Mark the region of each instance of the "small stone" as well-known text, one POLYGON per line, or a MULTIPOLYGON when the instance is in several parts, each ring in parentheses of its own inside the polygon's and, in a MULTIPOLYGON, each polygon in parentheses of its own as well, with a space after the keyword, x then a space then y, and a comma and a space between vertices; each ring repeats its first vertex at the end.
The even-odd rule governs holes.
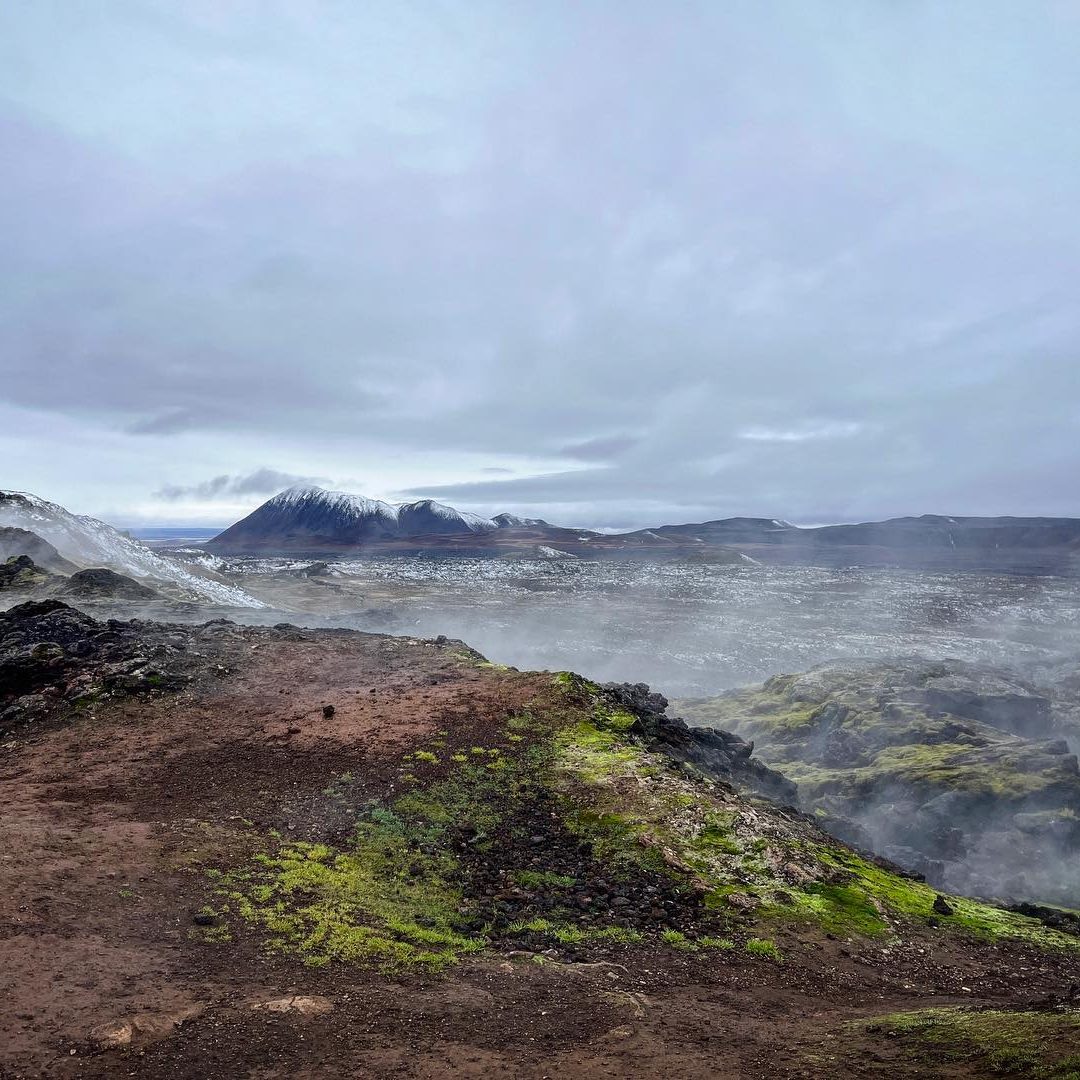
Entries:
POLYGON ((319 996, 294 995, 286 997, 253 1003, 251 1009, 276 1013, 285 1013, 294 1012, 304 1015, 316 1016, 325 1014, 333 1010, 333 1004, 329 999, 319 996))
POLYGON ((937 914, 945 916, 949 916, 954 914, 954 909, 941 894, 936 895, 931 909, 937 914))

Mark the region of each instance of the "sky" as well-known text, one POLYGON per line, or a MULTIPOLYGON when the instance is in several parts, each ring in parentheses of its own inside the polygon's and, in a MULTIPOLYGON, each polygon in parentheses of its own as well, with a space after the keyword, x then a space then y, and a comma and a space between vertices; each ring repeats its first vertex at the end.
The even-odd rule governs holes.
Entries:
POLYGON ((622 528, 750 514, 810 523, 921 513, 1080 515, 1080 0, 673 0, 429 0, 9 0, 0 10, 0 482, 119 524, 228 524, 291 483, 315 483, 397 501, 433 497, 479 513, 516 512, 581 526, 622 528))

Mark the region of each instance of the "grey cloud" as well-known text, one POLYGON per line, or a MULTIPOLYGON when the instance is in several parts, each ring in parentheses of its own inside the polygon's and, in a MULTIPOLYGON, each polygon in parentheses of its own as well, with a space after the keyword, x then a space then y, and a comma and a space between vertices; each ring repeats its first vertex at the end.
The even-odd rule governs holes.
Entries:
POLYGON ((617 457, 626 451, 638 445, 641 440, 637 437, 625 436, 612 436, 610 437, 599 437, 563 446, 560 450, 561 455, 582 460, 606 460, 617 457))
MULTIPOLYGON (((1080 461, 1075 410, 1080 323, 1069 284, 1080 272, 1076 127, 1070 114, 1080 25, 1040 11, 1018 22, 1006 4, 980 5, 980 19, 870 4, 840 20, 832 3, 685 6, 677 16, 648 3, 508 7, 426 21, 392 11, 375 27, 347 5, 324 8, 293 50, 296 28, 280 7, 263 20, 225 13, 213 35, 173 8, 147 26, 106 8, 72 56, 78 78, 26 80, 0 65, 0 226, 0 342, 6 403, 26 416, 55 416, 102 437, 133 442, 129 460, 151 486, 175 461, 177 440, 222 449, 241 443, 312 472, 343 460, 432 460, 476 476, 476 460, 574 460, 590 467, 534 477, 487 471, 484 485, 436 485, 423 493, 554 517, 554 507, 596 524, 742 512, 803 519, 905 512, 1075 512, 1080 461), (118 28, 135 34, 147 66, 166 56, 159 78, 107 50, 118 28), (424 50, 427 64, 394 64, 399 39, 424 50), (84 81, 112 108, 63 94, 84 81), (154 117, 178 117, 176 133, 154 117), (952 51, 965 40, 962 71, 952 51)), ((61 73, 46 5, 30 5, 1 38, 26 68, 61 73)))
POLYGON ((154 494, 171 502, 189 499, 210 500, 227 497, 274 494, 293 485, 315 485, 327 483, 327 478, 296 475, 268 468, 261 468, 245 475, 233 475, 223 474, 193 485, 164 485, 154 494))

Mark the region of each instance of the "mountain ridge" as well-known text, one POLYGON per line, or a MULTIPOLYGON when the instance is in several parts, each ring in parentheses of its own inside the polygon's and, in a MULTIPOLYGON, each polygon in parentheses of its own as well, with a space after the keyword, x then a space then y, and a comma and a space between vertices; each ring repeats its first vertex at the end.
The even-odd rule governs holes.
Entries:
POLYGON ((779 518, 735 517, 609 533, 567 527, 504 513, 485 518, 429 499, 399 504, 319 488, 301 487, 284 490, 206 543, 209 550, 237 553, 339 552, 367 548, 402 554, 433 553, 477 555, 531 550, 539 545, 579 557, 685 558, 707 553, 729 563, 871 565, 1071 571, 1080 566, 1080 518, 999 516, 995 517, 924 515, 856 523, 802 527, 779 518))

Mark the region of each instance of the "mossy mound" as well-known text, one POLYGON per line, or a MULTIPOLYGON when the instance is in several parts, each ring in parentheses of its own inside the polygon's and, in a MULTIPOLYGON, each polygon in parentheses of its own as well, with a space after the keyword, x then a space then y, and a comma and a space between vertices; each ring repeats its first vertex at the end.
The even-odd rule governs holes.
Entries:
POLYGON ((945 1065, 964 1065, 973 1070, 975 1075, 1023 1077, 1032 1080, 1080 1080, 1080 1009, 1062 1009, 1041 1011, 975 1010, 952 1008, 932 1008, 913 1012, 899 1013, 851 1026, 848 1030, 886 1036, 903 1057, 911 1063, 932 1061, 945 1065))
POLYGON ((0 589, 25 590, 35 590, 51 582, 59 580, 57 576, 39 566, 27 555, 11 556, 0 565, 0 589))
POLYGON ((705 702, 678 702, 679 709, 691 722, 721 726, 753 740, 758 756, 798 784, 800 804, 837 828, 837 834, 866 844, 945 888, 968 893, 1076 905, 1080 893, 1080 771, 1048 700, 1018 679, 963 663, 903 659, 883 663, 854 662, 823 665, 802 675, 778 675, 758 688, 739 691, 705 702))
POLYGON ((778 927, 805 926, 831 934, 874 936, 929 932, 969 934, 985 939, 1018 938, 1046 948, 1073 948, 1080 942, 1021 915, 957 898, 949 916, 934 914, 935 892, 830 840, 802 813, 737 791, 656 747, 641 731, 640 717, 620 706, 615 695, 574 676, 560 675, 524 709, 513 711, 497 729, 446 731, 402 757, 393 791, 381 799, 361 798, 362 782, 343 775, 326 795, 340 805, 353 803, 356 827, 345 843, 288 843, 273 835, 256 838, 262 850, 252 861, 210 870, 216 912, 230 931, 254 932, 273 950, 297 955, 312 966, 348 961, 387 971, 442 968, 474 952, 524 950, 538 958, 578 958, 622 948, 675 949, 686 952, 737 950, 766 962, 783 962, 773 937, 778 927))

